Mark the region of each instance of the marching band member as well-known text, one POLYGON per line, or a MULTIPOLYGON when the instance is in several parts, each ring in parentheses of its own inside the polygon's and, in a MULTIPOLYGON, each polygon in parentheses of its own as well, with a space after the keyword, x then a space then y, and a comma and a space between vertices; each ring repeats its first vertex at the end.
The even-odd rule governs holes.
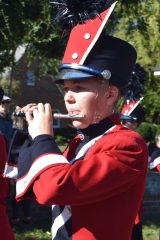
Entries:
MULTIPOLYGON (((107 35, 104 31, 104 27, 116 3, 108 7, 105 1, 98 2, 96 8, 98 12, 92 10, 92 20, 88 17, 87 10, 83 14, 75 12, 81 20, 72 29, 60 69, 60 74, 56 81, 57 84, 62 84, 65 92, 64 100, 68 114, 81 114, 84 118, 72 120, 73 127, 77 129, 77 134, 62 154, 54 139, 53 118, 50 104, 29 104, 20 110, 25 113, 29 131, 33 141, 26 141, 20 152, 18 162, 17 201, 25 199, 32 199, 43 205, 52 205, 52 239, 56 240, 107 240, 130 240, 135 217, 143 197, 146 178, 148 153, 146 145, 143 139, 139 134, 124 127, 120 123, 119 115, 116 111, 118 101, 124 93, 136 60, 136 52, 133 46, 123 40, 107 35), (83 16, 88 18, 85 22, 83 16), (100 9, 103 5, 105 10, 100 9)), ((78 10, 87 6, 91 11, 93 7, 92 1, 71 1, 71 10, 66 9, 67 1, 54 1, 62 11, 59 15, 67 19, 67 12, 69 21, 73 24, 75 19, 73 15, 73 5, 78 10)))
POLYGON ((155 148, 151 154, 150 160, 149 163, 149 169, 153 171, 160 172, 160 135, 158 132, 155 137, 155 146, 156 144, 155 148))
MULTIPOLYGON (((5 240, 14 240, 14 236, 10 226, 7 210, 7 205, 6 200, 9 193, 10 188, 9 187, 9 180, 3 177, 3 174, 6 162, 7 162, 7 154, 8 148, 7 150, 8 144, 7 146, 7 141, 4 135, 0 132, 0 172, 0 239, 5 240)), ((0 88, 0 101, 2 100, 4 93, 2 88, 0 88)))
MULTIPOLYGON (((120 118, 123 126, 127 127, 127 128, 132 130, 135 131, 144 119, 145 115, 144 109, 139 105, 143 98, 143 97, 138 98, 140 99, 135 100, 131 99, 133 100, 128 101, 128 103, 125 103, 121 111, 121 116, 120 118)), ((143 240, 142 223, 143 205, 143 198, 142 201, 136 216, 133 228, 131 240, 143 240)))

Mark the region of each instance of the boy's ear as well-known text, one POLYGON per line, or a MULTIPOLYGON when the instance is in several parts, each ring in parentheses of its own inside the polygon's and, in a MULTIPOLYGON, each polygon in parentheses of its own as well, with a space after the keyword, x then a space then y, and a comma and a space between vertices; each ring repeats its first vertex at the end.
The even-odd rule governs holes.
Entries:
POLYGON ((105 94, 107 99, 110 98, 111 98, 115 101, 114 102, 119 98, 119 89, 115 86, 111 86, 113 85, 109 86, 106 90, 106 94, 105 94))

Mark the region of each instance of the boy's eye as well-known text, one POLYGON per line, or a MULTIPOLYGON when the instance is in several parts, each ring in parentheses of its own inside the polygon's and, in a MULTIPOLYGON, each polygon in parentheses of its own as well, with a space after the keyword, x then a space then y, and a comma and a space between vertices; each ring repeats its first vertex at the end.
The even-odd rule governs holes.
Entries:
POLYGON ((76 92, 83 91, 84 91, 84 87, 80 86, 76 86, 75 89, 76 92))
POLYGON ((77 92, 83 91, 86 89, 82 86, 77 85, 79 86, 75 86, 71 88, 65 87, 63 89, 64 93, 67 93, 68 91, 77 92))

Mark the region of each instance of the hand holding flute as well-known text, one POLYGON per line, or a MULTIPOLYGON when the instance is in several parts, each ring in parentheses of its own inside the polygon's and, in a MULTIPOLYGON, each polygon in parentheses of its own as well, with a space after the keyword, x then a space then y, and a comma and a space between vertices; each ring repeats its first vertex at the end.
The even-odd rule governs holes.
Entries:
POLYGON ((33 140, 36 136, 40 135, 45 134, 49 135, 54 136, 53 129, 53 117, 51 108, 50 104, 47 103, 45 104, 40 103, 36 104, 32 103, 34 104, 29 104, 24 107, 20 108, 21 107, 16 107, 16 111, 24 112, 25 114, 26 120, 28 123, 28 131, 30 135, 32 138, 33 140))
POLYGON ((16 116, 20 116, 25 117, 27 122, 28 122, 28 130, 33 140, 36 136, 43 134, 47 134, 52 136, 54 135, 53 128, 53 118, 58 119, 62 118, 67 119, 79 120, 84 119, 84 116, 83 115, 71 114, 66 114, 54 113, 53 115, 50 104, 46 103, 47 104, 38 103, 40 104, 29 104, 26 106, 22 108, 21 108, 17 106, 14 115, 16 116))

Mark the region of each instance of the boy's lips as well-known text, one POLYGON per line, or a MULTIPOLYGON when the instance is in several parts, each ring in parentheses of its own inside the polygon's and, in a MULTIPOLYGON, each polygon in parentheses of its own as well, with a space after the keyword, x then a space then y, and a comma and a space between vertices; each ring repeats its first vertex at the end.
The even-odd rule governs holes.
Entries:
POLYGON ((69 110, 68 113, 71 114, 77 114, 75 115, 80 114, 80 111, 76 110, 75 110, 69 110))

